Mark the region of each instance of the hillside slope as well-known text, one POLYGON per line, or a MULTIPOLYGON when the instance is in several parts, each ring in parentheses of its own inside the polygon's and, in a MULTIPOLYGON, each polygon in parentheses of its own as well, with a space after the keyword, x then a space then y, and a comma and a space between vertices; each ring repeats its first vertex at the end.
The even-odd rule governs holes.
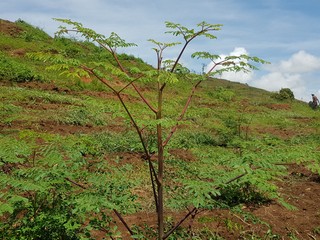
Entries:
MULTIPOLYGON (((26 236, 43 236, 59 234, 66 239, 75 239, 90 234, 94 240, 107 235, 116 238, 120 234, 112 227, 117 224, 124 239, 129 237, 121 223, 110 209, 115 209, 122 213, 129 226, 140 225, 137 232, 151 238, 155 216, 147 165, 142 153, 143 149, 133 126, 121 105, 112 92, 92 77, 74 78, 46 69, 50 64, 29 58, 28 53, 42 52, 54 54, 62 53, 66 56, 87 61, 103 59, 114 65, 112 57, 91 43, 61 38, 53 39, 41 30, 20 20, 14 23, 0 19, 0 169, 1 173, 0 208, 1 221, 0 236, 4 239, 26 236), (149 227, 142 228, 144 221, 149 227)), ((320 153, 320 115, 318 110, 314 111, 305 103, 294 100, 278 100, 272 93, 242 84, 219 79, 212 79, 203 83, 197 90, 183 119, 178 121, 178 129, 168 146, 165 156, 166 211, 168 228, 184 216, 186 207, 198 205, 201 211, 173 235, 174 239, 187 239, 190 234, 201 239, 320 239, 320 153)), ((164 111, 164 134, 170 134, 171 127, 176 123, 192 89, 193 82, 183 79, 166 88, 164 111)), ((123 98, 140 127, 144 129, 143 136, 147 140, 150 151, 156 156, 155 135, 152 123, 154 117, 139 96, 131 88, 124 88, 123 98)), ((141 82, 136 84, 150 103, 155 105, 158 101, 153 91, 157 88, 152 82, 141 82)), ((120 60, 127 66, 132 65, 140 69, 147 70, 152 68, 140 59, 121 53, 120 60)), ((125 86, 120 78, 113 83, 121 90, 125 86)))

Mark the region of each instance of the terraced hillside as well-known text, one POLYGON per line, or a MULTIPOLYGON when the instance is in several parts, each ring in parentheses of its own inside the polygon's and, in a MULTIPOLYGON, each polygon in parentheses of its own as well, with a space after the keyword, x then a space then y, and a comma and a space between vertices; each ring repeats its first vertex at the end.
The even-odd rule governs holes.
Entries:
MULTIPOLYGON (((64 239, 152 239, 156 237, 157 219, 149 171, 150 167, 135 128, 115 94, 91 75, 75 78, 57 71, 49 71, 50 62, 37 60, 31 55, 40 52, 88 62, 102 59, 112 65, 117 64, 109 53, 89 42, 60 37, 52 38, 42 31, 21 20, 14 23, 0 19, 0 184, 0 235, 2 239, 64 239)), ((188 77, 177 76, 178 81, 168 85, 164 95, 163 116, 164 138, 170 134, 173 127, 177 127, 164 152, 165 162, 164 176, 166 232, 189 215, 168 239, 320 239, 320 111, 309 108, 308 103, 279 97, 279 93, 272 93, 242 84, 220 79, 210 79, 201 83, 192 96, 191 102, 182 119, 181 114, 194 85, 188 77)), ((158 102, 156 94, 157 86, 154 82, 136 82, 135 87, 139 88, 143 98, 121 78, 111 80, 114 87, 121 90, 122 99, 138 125, 156 171, 157 151, 154 115, 142 99, 148 99, 152 106, 158 102)), ((119 60, 125 66, 147 71, 154 69, 142 60, 126 54, 119 54, 119 60)))

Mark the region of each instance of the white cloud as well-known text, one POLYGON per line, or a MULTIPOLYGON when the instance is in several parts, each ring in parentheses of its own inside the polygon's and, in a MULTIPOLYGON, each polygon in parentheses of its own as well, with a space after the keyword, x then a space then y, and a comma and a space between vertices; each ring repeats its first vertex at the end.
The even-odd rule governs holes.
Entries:
POLYGON ((291 74, 279 72, 272 72, 263 76, 259 79, 251 83, 256 87, 262 88, 271 91, 277 91, 281 89, 282 88, 296 88, 300 86, 302 82, 302 79, 300 74, 291 74))
MULTIPOLYGON (((226 72, 222 73, 219 77, 223 79, 225 79, 236 82, 245 83, 249 83, 252 78, 254 73, 252 72, 247 73, 242 71, 238 72, 226 72)), ((229 56, 232 56, 249 55, 249 54, 245 48, 241 47, 235 47, 233 51, 228 55, 221 54, 220 56, 222 61, 225 57, 229 56)), ((213 67, 214 63, 212 62, 208 64, 205 70, 206 71, 208 71, 213 67)), ((218 66, 216 69, 222 68, 218 66)))
MULTIPOLYGON (((276 92, 283 88, 290 88, 293 92, 297 100, 310 101, 310 94, 313 93, 320 95, 320 91, 316 74, 319 74, 320 68, 320 57, 315 56, 302 50, 295 53, 286 60, 282 60, 277 63, 265 66, 266 73, 259 78, 255 78, 254 72, 247 73, 243 72, 224 72, 220 77, 231 81, 243 83, 247 83, 252 86, 270 91, 276 92)), ((243 54, 250 55, 244 47, 237 47, 228 55, 240 56, 239 55, 243 54)), ((215 64, 212 62, 204 69, 207 71, 215 64)), ((224 59, 227 55, 222 54, 220 59, 224 59)))
MULTIPOLYGON (((310 54, 302 50, 301 50, 291 56, 288 60, 282 60, 279 64, 275 64, 272 66, 265 68, 270 72, 256 80, 251 81, 250 85, 271 91, 278 91, 282 88, 290 88, 293 92, 296 98, 305 101, 310 101, 310 93, 318 91, 314 87, 319 87, 317 83, 317 79, 315 74, 320 71, 320 58, 310 54)), ((320 90, 317 92, 320 93, 320 90)))
POLYGON ((294 74, 278 72, 272 72, 263 76, 259 79, 255 81, 252 81, 250 85, 270 91, 278 92, 281 88, 290 88, 293 92, 295 96, 296 99, 305 100, 307 100, 308 96, 307 90, 305 86, 305 83, 301 74, 294 74))
POLYGON ((300 51, 294 54, 287 60, 281 61, 279 65, 274 66, 270 67, 271 72, 272 71, 277 71, 289 73, 302 73, 320 70, 320 58, 312 55, 302 50, 300 50, 300 51))

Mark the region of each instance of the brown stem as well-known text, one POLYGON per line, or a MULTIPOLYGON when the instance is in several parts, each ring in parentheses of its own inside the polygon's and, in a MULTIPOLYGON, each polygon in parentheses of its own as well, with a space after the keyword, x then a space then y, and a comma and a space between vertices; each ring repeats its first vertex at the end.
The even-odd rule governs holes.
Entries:
POLYGON ((229 184, 234 181, 235 181, 248 174, 247 172, 244 173, 231 179, 224 184, 229 184))
POLYGON ((182 112, 177 120, 177 124, 172 128, 168 136, 164 142, 163 141, 163 146, 166 146, 169 141, 177 129, 178 127, 178 122, 182 120, 186 112, 188 107, 190 104, 192 98, 196 89, 200 84, 203 81, 201 80, 197 82, 193 88, 191 93, 187 100, 187 101, 182 111, 182 112))
MULTIPOLYGON (((164 162, 164 152, 162 136, 162 128, 161 123, 157 123, 157 133, 158 155, 158 185, 157 183, 158 191, 158 209, 157 213, 158 219, 158 240, 162 240, 164 235, 164 215, 163 194, 163 184, 164 162)), ((158 93, 158 110, 156 115, 156 119, 158 120, 162 119, 162 110, 163 92, 160 90, 158 93)))
MULTIPOLYGON (((103 43, 99 40, 96 38, 92 36, 90 38, 94 41, 98 43, 102 48, 106 50, 110 53, 111 53, 113 57, 117 63, 118 67, 120 68, 122 72, 127 73, 125 69, 120 62, 117 56, 116 51, 112 49, 112 47, 103 43)), ((73 29, 69 29, 65 31, 70 32, 74 32, 78 33, 81 31, 73 29)))
POLYGON ((89 73, 93 75, 101 82, 105 85, 111 90, 112 90, 113 93, 117 93, 118 91, 109 84, 107 80, 103 78, 98 76, 95 72, 93 68, 90 68, 84 65, 82 65, 81 68, 89 73))
MULTIPOLYGON (((132 235, 134 234, 133 232, 128 225, 119 212, 115 209, 113 209, 114 213, 116 214, 119 219, 123 224, 130 234, 132 235)), ((74 181, 67 177, 66 176, 65 180, 70 182, 75 185, 83 189, 87 189, 88 188, 74 181)))
POLYGON ((146 145, 144 140, 140 129, 131 113, 124 102, 120 94, 118 93, 116 93, 116 95, 121 103, 126 112, 130 119, 130 120, 135 128, 138 135, 141 143, 143 147, 146 156, 149 160, 150 156, 148 149, 147 151, 146 145))
POLYGON ((138 93, 141 98, 145 104, 149 107, 152 112, 157 113, 157 110, 153 107, 151 105, 142 94, 140 90, 136 87, 136 85, 132 83, 132 85, 137 93, 138 93))
POLYGON ((156 181, 157 186, 159 183, 154 169, 151 160, 147 161, 149 162, 149 170, 150 176, 152 187, 155 203, 156 208, 156 212, 160 211, 159 210, 158 200, 158 196, 156 191, 156 187, 154 181, 156 181))
POLYGON ((124 102, 119 92, 115 89, 108 83, 106 79, 102 78, 95 73, 94 70, 85 66, 82 66, 83 69, 92 74, 101 82, 107 86, 108 88, 112 90, 112 92, 116 95, 119 100, 121 104, 125 110, 138 134, 146 156, 150 158, 149 153, 146 147, 141 131, 139 128, 139 127, 134 119, 134 118, 124 102))
POLYGON ((229 61, 227 60, 223 60, 217 63, 212 60, 212 61, 214 64, 211 68, 206 74, 207 75, 209 75, 218 65, 222 65, 223 63, 229 61))
MULTIPOLYGON (((185 35, 183 35, 186 41, 175 62, 170 72, 173 73, 178 63, 186 48, 189 43, 198 36, 203 33, 208 31, 210 29, 206 28, 204 29, 203 29, 196 33, 188 40, 187 40, 185 35)), ((182 30, 181 32, 183 32, 182 30)))
POLYGON ((117 92, 120 93, 126 89, 127 87, 131 85, 140 78, 142 77, 142 75, 138 77, 131 81, 121 89, 117 92))
POLYGON ((192 226, 194 222, 194 220, 196 216, 198 213, 198 209, 196 209, 191 215, 191 217, 188 228, 188 234, 191 235, 192 233, 192 226))
MULTIPOLYGON (((195 212, 199 211, 198 210, 195 206, 193 209, 189 211, 187 215, 183 218, 169 231, 163 236, 163 239, 165 239, 171 235, 187 218, 192 214, 195 212)), ((226 184, 228 184, 246 175, 248 173, 246 172, 238 176, 233 178, 226 182, 226 184)), ((218 187, 215 189, 219 189, 221 187, 218 187)))
POLYGON ((111 52, 118 65, 122 72, 126 73, 127 75, 127 72, 120 62, 115 51, 113 50, 111 50, 111 52))
POLYGON ((191 39, 185 43, 177 58, 173 66, 170 71, 172 73, 173 73, 178 63, 184 52, 186 48, 189 43, 193 38, 191 39))
POLYGON ((142 132, 137 124, 134 119, 131 113, 124 102, 119 92, 114 89, 106 80, 100 77, 91 69, 84 66, 81 67, 92 74, 99 80, 109 88, 117 97, 121 103, 126 112, 130 119, 139 137, 141 143, 143 147, 146 158, 148 161, 150 171, 150 175, 152 182, 152 188, 154 193, 155 201, 157 207, 156 207, 158 210, 158 199, 157 201, 158 196, 156 194, 156 189, 153 181, 153 177, 159 187, 160 183, 152 163, 151 161, 151 157, 148 150, 147 149, 145 142, 142 135, 142 132))
POLYGON ((67 177, 66 176, 65 180, 83 189, 87 189, 88 188, 74 181, 67 177))
POLYGON ((120 68, 122 72, 127 73, 127 72, 120 62, 117 56, 116 51, 111 48, 111 46, 108 46, 107 44, 107 46, 100 41, 96 39, 93 40, 95 41, 103 48, 112 54, 113 57, 117 63, 118 67, 120 68))
POLYGON ((175 226, 164 235, 162 239, 166 239, 167 238, 182 224, 191 214, 197 210, 197 209, 195 206, 192 210, 187 213, 185 217, 180 220, 175 226))
POLYGON ((113 209, 114 212, 120 220, 131 235, 135 234, 133 232, 127 224, 126 221, 125 221, 117 210, 113 209))

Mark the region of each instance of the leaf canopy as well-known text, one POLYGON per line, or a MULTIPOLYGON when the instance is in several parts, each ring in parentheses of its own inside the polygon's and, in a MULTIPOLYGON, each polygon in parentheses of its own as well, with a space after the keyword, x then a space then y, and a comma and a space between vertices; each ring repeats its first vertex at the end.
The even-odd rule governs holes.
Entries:
POLYGON ((218 31, 221 30, 222 24, 209 24, 205 22, 204 21, 197 24, 197 27, 201 28, 199 29, 190 29, 180 24, 175 23, 167 21, 165 23, 167 28, 172 29, 174 29, 165 33, 169 33, 175 36, 177 36, 182 35, 185 41, 188 42, 198 36, 203 36, 207 37, 211 39, 216 39, 216 36, 208 32, 214 31, 218 31))
POLYGON ((115 32, 111 32, 110 36, 108 37, 107 37, 102 34, 100 34, 89 28, 85 28, 82 24, 78 22, 72 21, 69 19, 54 18, 54 20, 61 22, 68 25, 72 27, 73 28, 69 29, 65 26, 60 26, 59 29, 60 29, 56 34, 57 36, 61 36, 68 33, 73 32, 75 32, 79 34, 87 40, 96 42, 97 43, 103 47, 108 49, 111 52, 115 52, 117 48, 122 47, 120 48, 138 46, 134 43, 128 43, 117 34, 115 32))

